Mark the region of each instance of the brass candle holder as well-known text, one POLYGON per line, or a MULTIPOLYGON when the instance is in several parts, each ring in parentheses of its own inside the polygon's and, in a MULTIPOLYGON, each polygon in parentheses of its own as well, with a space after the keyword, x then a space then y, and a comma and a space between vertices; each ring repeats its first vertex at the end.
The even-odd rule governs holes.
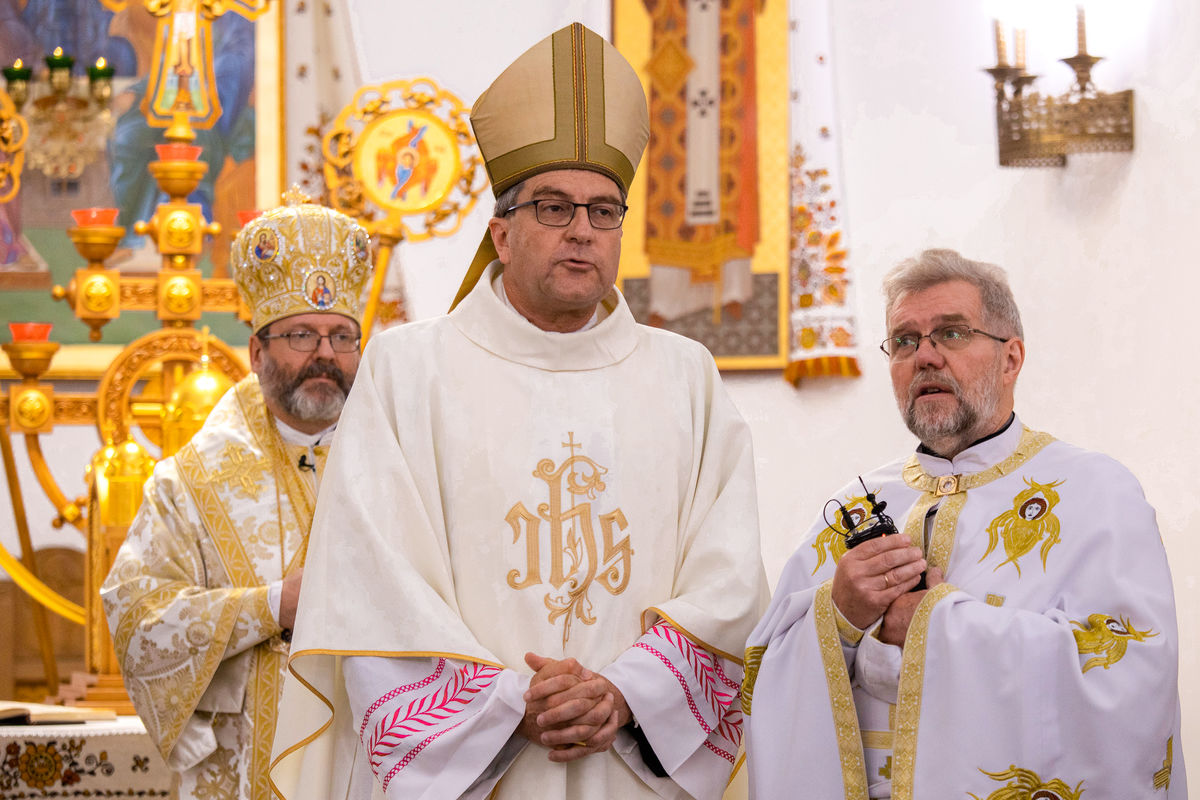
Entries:
POLYGON ((89 340, 98 341, 102 338, 101 329, 110 321, 118 317, 121 310, 121 278, 119 270, 105 269, 105 262, 113 253, 127 230, 121 226, 100 224, 72 227, 66 232, 79 253, 87 263, 86 268, 78 269, 67 287, 55 286, 51 293, 55 299, 66 300, 79 319, 89 326, 89 340))
POLYGON ((1016 31, 1016 65, 1009 66, 1003 28, 997 20, 994 24, 997 64, 984 70, 993 78, 999 159, 1000 166, 1065 166, 1069 154, 1096 152, 1128 152, 1133 150, 1133 90, 1107 93, 1097 91, 1091 76, 1092 69, 1103 58, 1088 53, 1084 12, 1081 6, 1077 10, 1077 54, 1060 60, 1075 72, 1075 82, 1067 93, 1056 97, 1028 91, 1038 77, 1025 71, 1025 31, 1016 31))

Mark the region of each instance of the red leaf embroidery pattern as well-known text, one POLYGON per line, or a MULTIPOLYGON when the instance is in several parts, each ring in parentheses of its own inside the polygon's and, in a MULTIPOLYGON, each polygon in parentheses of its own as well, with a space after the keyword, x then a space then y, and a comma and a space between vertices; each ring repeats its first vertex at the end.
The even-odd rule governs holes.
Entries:
POLYGON ((740 683, 732 680, 725 674, 718 660, 706 650, 698 646, 672 626, 664 622, 659 622, 648 632, 664 639, 684 656, 705 695, 705 699, 718 717, 739 697, 740 683))
POLYGON ((361 738, 371 717, 379 708, 399 695, 425 687, 440 677, 446 665, 446 659, 439 658, 433 673, 420 681, 395 688, 375 701, 365 713, 361 724, 359 734, 361 738))
POLYGON ((714 737, 728 742, 731 750, 736 751, 742 736, 742 717, 739 706, 740 685, 729 678, 712 655, 692 642, 667 623, 660 622, 634 645, 653 655, 674 674, 686 698, 691 711, 700 728, 711 737, 703 743, 706 748, 733 764, 735 757, 732 753, 710 740, 714 737), (652 634, 662 639, 684 657, 705 695, 705 700, 719 720, 715 729, 706 722, 700 711, 687 680, 668 656, 644 640, 652 634))
MULTIPOLYGON (((428 694, 417 698, 387 714, 374 726, 370 740, 365 742, 373 771, 378 775, 383 762, 408 738, 430 734, 411 749, 387 774, 383 781, 384 790, 397 772, 406 766, 435 739, 466 721, 465 717, 451 723, 453 717, 462 713, 479 692, 492 684, 500 672, 499 668, 469 662, 451 674, 448 681, 428 694)), ((432 677, 412 686, 427 686, 432 677)))

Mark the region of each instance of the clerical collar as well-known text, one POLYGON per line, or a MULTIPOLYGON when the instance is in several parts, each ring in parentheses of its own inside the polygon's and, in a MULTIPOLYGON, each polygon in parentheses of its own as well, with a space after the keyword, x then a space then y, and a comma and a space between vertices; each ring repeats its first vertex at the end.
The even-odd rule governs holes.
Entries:
MULTIPOLYGON (((507 308, 531 325, 533 325, 512 303, 508 297, 503 284, 503 273, 499 272, 492 282, 492 286, 496 294, 507 308)), ((559 334, 570 333, 581 333, 595 327, 603 318, 600 313, 604 310, 604 317, 608 314, 599 303, 596 310, 588 321, 580 328, 574 331, 565 332, 555 331, 545 331, 549 333, 559 334)))
MULTIPOLYGON (((577 371, 606 368, 630 356, 650 333, 634 320, 626 302, 615 287, 601 304, 607 313, 592 329, 564 335, 544 331, 507 307, 493 287, 496 276, 503 266, 495 259, 473 289, 448 316, 449 323, 471 342, 498 357, 538 369, 554 371, 577 371)), ((667 333, 654 331, 653 336, 667 333)))
POLYGON ((317 446, 328 444, 332 438, 333 433, 336 428, 336 422, 327 428, 315 434, 304 433, 288 425, 276 416, 275 420, 277 428, 281 437, 286 443, 310 448, 317 446))
POLYGON ((1005 425, 991 434, 975 441, 952 459, 948 459, 931 451, 922 444, 917 449, 917 458, 922 467, 927 473, 935 475, 950 474, 968 474, 984 470, 1001 461, 1013 452, 1019 442, 1023 428, 1013 412, 1005 425))

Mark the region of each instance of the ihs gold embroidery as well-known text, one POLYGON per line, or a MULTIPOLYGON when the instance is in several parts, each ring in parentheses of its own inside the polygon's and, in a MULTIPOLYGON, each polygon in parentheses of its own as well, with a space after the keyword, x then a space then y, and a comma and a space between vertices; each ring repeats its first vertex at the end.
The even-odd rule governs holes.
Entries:
MULTIPOLYGON (((1012 765, 1009 769, 995 773, 979 770, 984 774, 997 781, 1009 781, 1006 785, 989 794, 984 800, 1048 800, 1080 800, 1083 790, 1081 780, 1073 790, 1063 781, 1056 778, 1045 782, 1033 771, 1012 765)), ((968 792, 973 799, 980 800, 979 796, 968 792)))
POLYGON ((596 622, 588 592, 595 581, 613 595, 620 595, 628 585, 633 551, 628 536, 614 542, 615 535, 626 529, 628 522, 620 508, 597 515, 601 535, 598 542, 590 502, 607 487, 602 479, 608 470, 590 458, 574 451, 582 447, 569 431, 568 442, 562 444, 571 453, 558 467, 551 458, 540 460, 532 474, 547 483, 549 502, 538 504, 536 517, 520 501, 512 506, 504 520, 512 527, 514 544, 524 535, 526 542, 526 561, 524 578, 519 569, 510 570, 507 577, 508 586, 518 590, 543 584, 541 573, 541 521, 549 522, 549 590, 544 599, 550 624, 563 618, 563 645, 568 641, 574 618, 590 625, 596 622), (566 491, 570 496, 570 507, 563 509, 564 478, 566 491))
POLYGON ((1132 641, 1142 641, 1158 634, 1150 630, 1140 631, 1133 628, 1129 620, 1123 617, 1118 618, 1102 613, 1088 615, 1086 626, 1078 621, 1070 621, 1081 629, 1073 631, 1080 654, 1096 654, 1095 658, 1089 659, 1083 666, 1084 673, 1096 666, 1102 666, 1106 669, 1117 662, 1125 655, 1128 643, 1132 641))
POLYGON ((1053 489, 1066 481, 1040 484, 1028 478, 1024 481, 1029 487, 1015 497, 1012 508, 996 517, 988 526, 989 544, 981 562, 994 550, 999 540, 1003 540, 1007 558, 996 566, 996 570, 1008 563, 1012 563, 1020 576, 1019 558, 1029 553, 1038 542, 1042 542, 1040 553, 1044 571, 1049 550, 1059 542, 1060 522, 1052 511, 1059 501, 1059 494, 1053 489))

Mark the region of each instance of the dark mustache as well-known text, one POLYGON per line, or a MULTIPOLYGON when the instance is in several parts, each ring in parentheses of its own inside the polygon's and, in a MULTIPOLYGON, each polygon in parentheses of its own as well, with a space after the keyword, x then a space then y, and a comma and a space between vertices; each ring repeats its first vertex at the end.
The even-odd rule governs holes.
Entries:
POLYGON ((310 378, 328 378, 333 380, 343 392, 348 394, 351 385, 348 376, 335 364, 329 360, 316 359, 300 371, 296 377, 294 385, 298 386, 310 378))

